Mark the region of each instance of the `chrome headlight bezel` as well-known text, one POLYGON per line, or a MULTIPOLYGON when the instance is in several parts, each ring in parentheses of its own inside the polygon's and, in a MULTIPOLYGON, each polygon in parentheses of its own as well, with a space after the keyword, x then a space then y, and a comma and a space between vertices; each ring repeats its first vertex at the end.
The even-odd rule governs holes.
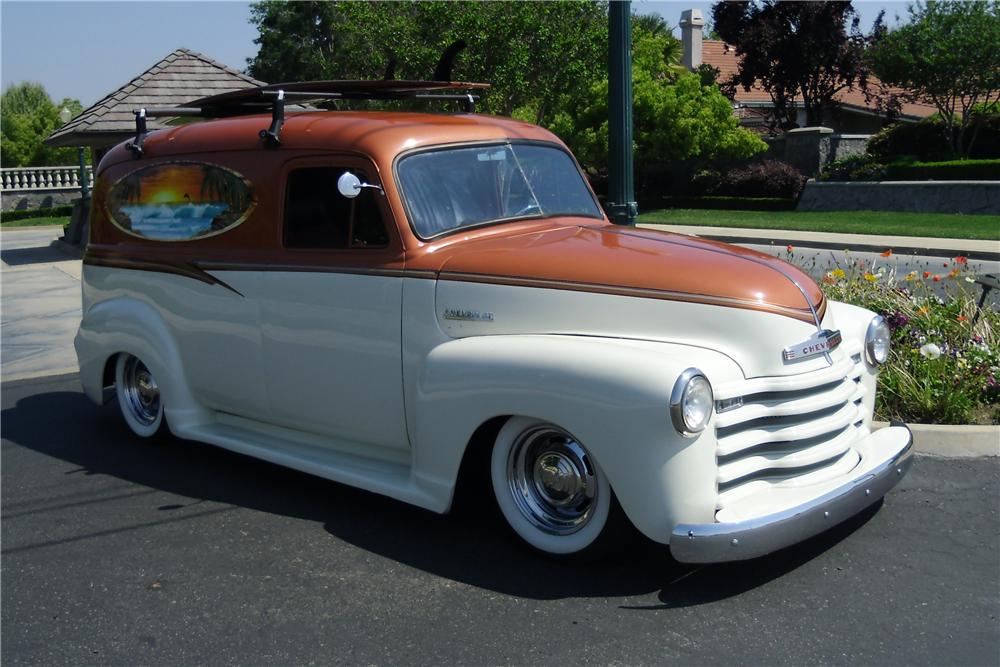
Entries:
POLYGON ((689 368, 682 372, 675 382, 670 396, 670 412, 672 423, 678 433, 685 437, 694 437, 705 430, 711 418, 714 408, 714 393, 710 383, 705 375, 699 370, 695 368, 689 368), (684 414, 690 411, 684 409, 690 406, 689 401, 698 399, 700 392, 702 403, 708 407, 704 412, 704 417, 695 423, 689 423, 684 414), (707 391, 707 396, 703 393, 707 391))
POLYGON ((881 315, 876 315, 869 324, 865 336, 865 349, 866 359, 870 365, 876 367, 886 363, 891 349, 891 331, 885 319, 881 315))

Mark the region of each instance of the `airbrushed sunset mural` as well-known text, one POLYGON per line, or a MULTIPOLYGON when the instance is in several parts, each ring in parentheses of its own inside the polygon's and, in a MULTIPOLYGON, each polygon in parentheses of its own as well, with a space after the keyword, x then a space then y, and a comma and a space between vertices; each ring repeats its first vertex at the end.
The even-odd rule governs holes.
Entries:
POLYGON ((203 163, 185 162, 154 165, 139 169, 120 180, 112 187, 108 197, 108 211, 114 223, 128 233, 152 239, 177 241, 194 239, 219 233, 242 222, 249 214, 255 203, 249 183, 236 173, 222 167, 203 163))

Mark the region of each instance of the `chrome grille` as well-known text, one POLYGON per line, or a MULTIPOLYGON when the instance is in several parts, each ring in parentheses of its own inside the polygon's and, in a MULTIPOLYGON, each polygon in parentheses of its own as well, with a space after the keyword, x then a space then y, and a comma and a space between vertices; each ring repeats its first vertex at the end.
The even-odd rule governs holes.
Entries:
POLYGON ((725 399, 742 396, 742 406, 717 414, 715 422, 717 440, 718 510, 731 507, 742 499, 774 486, 796 486, 820 482, 847 473, 859 463, 861 457, 852 445, 868 434, 863 403, 866 390, 861 381, 863 370, 860 354, 840 353, 834 364, 825 369, 795 376, 760 378, 720 387, 716 397, 725 399))

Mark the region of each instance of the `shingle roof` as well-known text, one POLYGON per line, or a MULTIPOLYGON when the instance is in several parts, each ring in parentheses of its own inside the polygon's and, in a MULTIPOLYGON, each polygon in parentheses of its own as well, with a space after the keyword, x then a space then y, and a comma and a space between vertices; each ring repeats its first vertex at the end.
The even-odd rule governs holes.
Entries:
MULTIPOLYGON (((196 52, 181 48, 176 50, 122 87, 106 96, 56 131, 45 140, 46 144, 54 146, 108 146, 133 135, 135 126, 133 111, 143 107, 172 107, 196 99, 229 91, 265 84, 196 52)), ((149 130, 164 127, 163 123, 151 118, 147 121, 149 130)))
MULTIPOLYGON (((712 40, 704 40, 702 44, 702 61, 720 70, 719 82, 730 79, 738 71, 738 61, 735 48, 722 41, 712 40)), ((737 86, 734 102, 745 103, 771 103, 770 95, 756 84, 748 91, 744 91, 742 87, 737 86)), ((873 109, 872 105, 866 101, 863 91, 857 88, 850 90, 845 90, 837 95, 837 99, 844 105, 861 109, 873 109)), ((922 118, 938 112, 932 105, 904 103, 901 109, 902 115, 914 118, 922 118)), ((796 100, 801 102, 801 96, 796 96, 796 100)))

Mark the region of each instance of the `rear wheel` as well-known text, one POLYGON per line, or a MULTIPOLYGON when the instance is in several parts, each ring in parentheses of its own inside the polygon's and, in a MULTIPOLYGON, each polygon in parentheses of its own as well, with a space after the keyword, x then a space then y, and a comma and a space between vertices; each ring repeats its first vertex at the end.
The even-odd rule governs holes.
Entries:
POLYGON ((526 543, 537 550, 552 556, 575 556, 603 551, 624 518, 605 475, 595 459, 575 437, 556 425, 532 418, 513 417, 500 429, 494 444, 491 460, 492 487, 499 509, 513 531, 526 543))
POLYGON ((116 392, 119 406, 125 422, 135 434, 144 437, 151 437, 159 431, 163 424, 163 406, 158 385, 151 372, 139 358, 122 352, 117 358, 115 370, 116 392))

